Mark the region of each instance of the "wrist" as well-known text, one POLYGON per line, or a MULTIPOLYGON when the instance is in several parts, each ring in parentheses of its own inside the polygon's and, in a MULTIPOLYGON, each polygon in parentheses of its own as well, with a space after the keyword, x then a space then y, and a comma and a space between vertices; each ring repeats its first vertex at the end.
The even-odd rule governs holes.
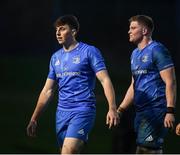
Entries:
POLYGON ((32 119, 29 121, 35 124, 37 124, 37 120, 33 119, 32 119))
POLYGON ((122 113, 126 110, 124 108, 120 107, 117 109, 118 114, 119 113, 122 113))
POLYGON ((109 105, 109 110, 116 110, 117 109, 116 105, 111 105, 110 107, 109 105))
POLYGON ((171 114, 175 114, 175 108, 173 107, 167 107, 166 113, 171 114))
POLYGON ((124 108, 120 107, 117 109, 117 112, 120 118, 121 118, 125 110, 124 108))

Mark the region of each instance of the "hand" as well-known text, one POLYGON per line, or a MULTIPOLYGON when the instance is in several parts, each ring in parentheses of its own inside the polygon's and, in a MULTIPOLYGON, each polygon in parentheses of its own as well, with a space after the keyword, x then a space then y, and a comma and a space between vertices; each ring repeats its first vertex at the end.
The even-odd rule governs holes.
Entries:
POLYGON ((174 114, 168 113, 167 113, 164 120, 164 125, 166 128, 170 128, 173 129, 174 128, 174 124, 175 120, 174 114))
MULTIPOLYGON (((117 111, 117 112, 119 116, 120 121, 123 114, 123 112, 119 111, 117 111)), ((120 123, 120 122, 119 121, 119 123, 120 123)))
POLYGON ((36 137, 36 135, 37 123, 38 122, 34 121, 31 120, 28 125, 27 128, 27 135, 31 137, 36 137))
POLYGON ((179 137, 180 135, 180 122, 176 127, 176 133, 179 137))
POLYGON ((119 108, 117 110, 120 120, 121 119, 123 112, 124 114, 125 109, 119 106, 119 108))
POLYGON ((112 109, 108 111, 106 118, 106 124, 109 125, 109 130, 113 125, 116 126, 119 124, 120 120, 118 113, 116 110, 117 109, 112 109))

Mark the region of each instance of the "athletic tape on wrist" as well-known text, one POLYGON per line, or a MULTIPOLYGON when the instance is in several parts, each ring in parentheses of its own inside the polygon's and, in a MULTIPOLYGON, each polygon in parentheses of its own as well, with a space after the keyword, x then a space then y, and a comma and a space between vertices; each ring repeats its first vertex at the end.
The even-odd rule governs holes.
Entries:
POLYGON ((174 114, 175 112, 175 108, 173 107, 167 107, 167 112, 165 113, 169 113, 174 114))

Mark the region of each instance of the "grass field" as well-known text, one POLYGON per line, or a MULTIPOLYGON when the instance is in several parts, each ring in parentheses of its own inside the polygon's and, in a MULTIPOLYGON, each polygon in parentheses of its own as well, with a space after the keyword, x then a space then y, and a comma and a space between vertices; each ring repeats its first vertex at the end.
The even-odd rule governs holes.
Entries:
MULTIPOLYGON (((0 100, 1 104, 0 113, 1 117, 0 118, 1 125, 0 126, 0 135, 1 139, 0 144, 0 153, 59 153, 56 145, 55 128, 55 120, 56 98, 52 101, 48 108, 40 119, 38 129, 38 134, 37 138, 33 139, 26 136, 26 127, 33 111, 36 103, 37 98, 43 86, 47 76, 49 59, 48 57, 29 57, 23 56, 25 57, 9 57, 11 58, 3 57, 0 58, 1 71, 0 90, 0 100)), ((108 129, 105 123, 105 118, 107 110, 107 106, 106 101, 103 95, 103 91, 100 85, 97 83, 96 95, 97 93, 97 117, 94 129, 92 131, 89 136, 89 140, 88 144, 84 149, 83 153, 112 153, 112 131, 108 129)), ((180 143, 180 137, 176 137, 174 133, 169 133, 165 142, 165 153, 180 153, 180 147, 178 147, 180 143)), ((116 76, 112 71, 112 79, 115 83, 115 88, 119 91, 120 89, 123 96, 128 84, 125 80, 127 79, 126 75, 122 75, 116 76)), ((122 97, 118 95, 117 99, 122 99, 122 97)), ((179 109, 176 111, 180 111, 179 109)))

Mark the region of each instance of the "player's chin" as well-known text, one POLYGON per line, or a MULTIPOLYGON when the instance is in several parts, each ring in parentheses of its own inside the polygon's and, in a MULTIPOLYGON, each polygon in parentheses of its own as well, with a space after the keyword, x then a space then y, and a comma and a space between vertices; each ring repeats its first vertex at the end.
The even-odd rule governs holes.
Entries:
POLYGON ((63 44, 65 42, 61 40, 58 40, 59 45, 60 44, 63 44))
POLYGON ((133 38, 129 38, 129 42, 132 42, 133 44, 134 40, 133 38))

